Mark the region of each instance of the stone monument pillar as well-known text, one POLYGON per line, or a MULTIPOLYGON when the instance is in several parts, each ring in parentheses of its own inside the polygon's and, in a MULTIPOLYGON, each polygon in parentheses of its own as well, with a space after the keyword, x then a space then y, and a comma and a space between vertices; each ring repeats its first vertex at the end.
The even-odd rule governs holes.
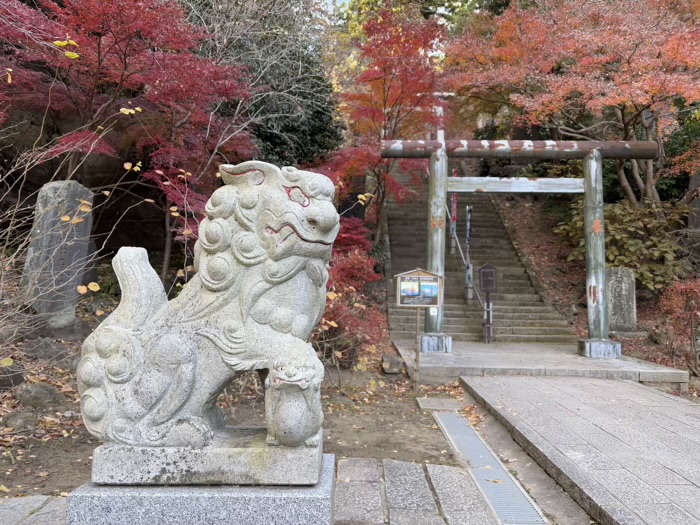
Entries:
POLYGON ((91 209, 93 196, 91 191, 75 181, 59 181, 46 184, 39 190, 31 236, 21 282, 26 304, 32 307, 42 320, 52 328, 62 328, 72 325, 76 320, 75 311, 78 297, 77 286, 81 284, 87 257, 92 221, 91 209))
POLYGON ((609 327, 610 331, 618 333, 628 333, 637 332, 636 306, 635 273, 633 269, 625 268, 609 267, 606 271, 607 286, 606 290, 609 321, 609 327))
POLYGON ((175 299, 169 301, 144 249, 122 248, 112 262, 122 290, 121 304, 85 341, 77 374, 83 420, 89 431, 105 443, 94 451, 92 481, 73 492, 68 502, 69 525, 213 525, 278 523, 293 524, 332 524, 334 457, 323 454, 321 388, 325 369, 307 340, 325 310, 326 288, 332 246, 339 229, 339 218, 333 202, 334 186, 328 178, 318 174, 251 161, 236 166, 220 165, 224 186, 216 190, 208 202, 195 247, 196 274, 175 299), (266 428, 228 428, 215 400, 232 379, 249 370, 266 370, 265 391, 266 428))

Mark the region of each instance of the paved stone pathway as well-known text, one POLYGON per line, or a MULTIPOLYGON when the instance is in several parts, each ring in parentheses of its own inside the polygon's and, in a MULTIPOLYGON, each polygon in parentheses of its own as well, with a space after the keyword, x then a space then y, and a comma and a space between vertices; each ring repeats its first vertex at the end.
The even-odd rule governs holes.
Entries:
POLYGON ((599 523, 629 525, 700 525, 700 405, 634 382, 574 377, 481 377, 466 376, 461 379, 467 391, 494 414, 511 432, 518 443, 599 523))
MULTIPOLYGON (((383 461, 360 458, 338 459, 337 470, 335 525, 468 525, 499 525, 497 519, 479 491, 471 476, 463 469, 440 465, 427 465, 388 460, 383 461)), ((66 515, 66 498, 51 498, 47 496, 31 496, 23 498, 0 499, 0 525, 65 525, 66 515)))

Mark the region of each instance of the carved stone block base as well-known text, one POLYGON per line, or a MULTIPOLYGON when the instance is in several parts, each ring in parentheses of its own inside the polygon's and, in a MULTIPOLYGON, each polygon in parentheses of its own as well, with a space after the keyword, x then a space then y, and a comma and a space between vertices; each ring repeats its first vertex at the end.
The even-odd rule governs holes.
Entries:
POLYGON ((620 342, 603 339, 578 340, 578 353, 584 357, 595 358, 619 358, 622 354, 622 346, 620 342))
POLYGON ((439 333, 429 333, 421 335, 421 352, 426 353, 452 353, 452 338, 450 335, 439 333))
POLYGON ((141 487, 103 486, 87 483, 71 493, 67 503, 67 525, 191 525, 196 524, 219 525, 249 525, 272 524, 299 525, 332 525, 334 488, 335 460, 334 455, 325 455, 318 484, 311 487, 141 487))
POLYGON ((92 483, 104 485, 313 485, 318 482, 322 461, 322 439, 317 447, 298 447, 270 446, 266 444, 266 430, 262 428, 230 428, 216 435, 211 445, 198 449, 179 447, 138 447, 116 444, 106 444, 95 449, 93 456, 92 483))

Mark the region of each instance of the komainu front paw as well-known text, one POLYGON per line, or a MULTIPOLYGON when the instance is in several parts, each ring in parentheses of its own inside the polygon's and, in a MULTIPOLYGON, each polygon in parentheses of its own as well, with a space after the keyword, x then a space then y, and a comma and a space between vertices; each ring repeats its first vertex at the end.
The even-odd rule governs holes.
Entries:
POLYGON ((319 430, 315 435, 307 439, 303 444, 307 447, 317 447, 320 445, 322 437, 322 430, 319 430))
POLYGON ((279 442, 272 434, 268 433, 267 436, 266 440, 266 444, 269 446, 279 446, 280 444, 279 442))

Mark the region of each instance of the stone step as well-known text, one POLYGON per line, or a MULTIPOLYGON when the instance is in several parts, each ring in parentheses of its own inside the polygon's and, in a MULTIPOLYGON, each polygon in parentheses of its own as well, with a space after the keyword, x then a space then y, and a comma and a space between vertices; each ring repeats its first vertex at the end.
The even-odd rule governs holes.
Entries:
MULTIPOLYGON (((516 327, 520 330, 540 329, 558 329, 565 330, 567 334, 571 334, 569 325, 564 321, 559 319, 541 320, 528 320, 508 319, 494 318, 493 322, 494 326, 504 330, 516 327)), ((457 327, 480 327, 483 323, 483 315, 480 319, 476 317, 463 319, 455 318, 444 318, 444 325, 446 328, 457 327)), ((415 318, 393 316, 390 325, 392 329, 405 329, 407 330, 415 328, 415 318)))
MULTIPOLYGON (((569 326, 556 311, 544 303, 533 285, 489 196, 459 194, 458 201, 457 237, 463 249, 466 230, 464 206, 468 204, 473 206, 470 258, 475 271, 475 284, 478 290, 478 268, 487 263, 497 268, 499 294, 493 294, 495 335, 499 340, 520 341, 571 342, 573 337, 569 326)), ((391 205, 389 215, 389 229, 392 272, 395 275, 418 267, 427 268, 428 208, 427 200, 423 196, 406 208, 391 205)), ((451 239, 446 237, 444 329, 457 340, 469 341, 482 339, 483 310, 476 299, 468 305, 465 298, 465 272, 464 263, 459 253, 449 255, 451 239)), ((411 340, 415 335, 415 310, 392 306, 396 299, 395 283, 388 280, 389 312, 392 338, 406 336, 411 340)), ((422 327, 425 313, 421 312, 419 322, 422 327)))
POLYGON ((390 460, 381 461, 367 458, 348 458, 338 460, 335 500, 335 523, 339 525, 398 525, 409 523, 416 525, 498 525, 499 522, 468 471, 457 467, 412 463, 390 460))

